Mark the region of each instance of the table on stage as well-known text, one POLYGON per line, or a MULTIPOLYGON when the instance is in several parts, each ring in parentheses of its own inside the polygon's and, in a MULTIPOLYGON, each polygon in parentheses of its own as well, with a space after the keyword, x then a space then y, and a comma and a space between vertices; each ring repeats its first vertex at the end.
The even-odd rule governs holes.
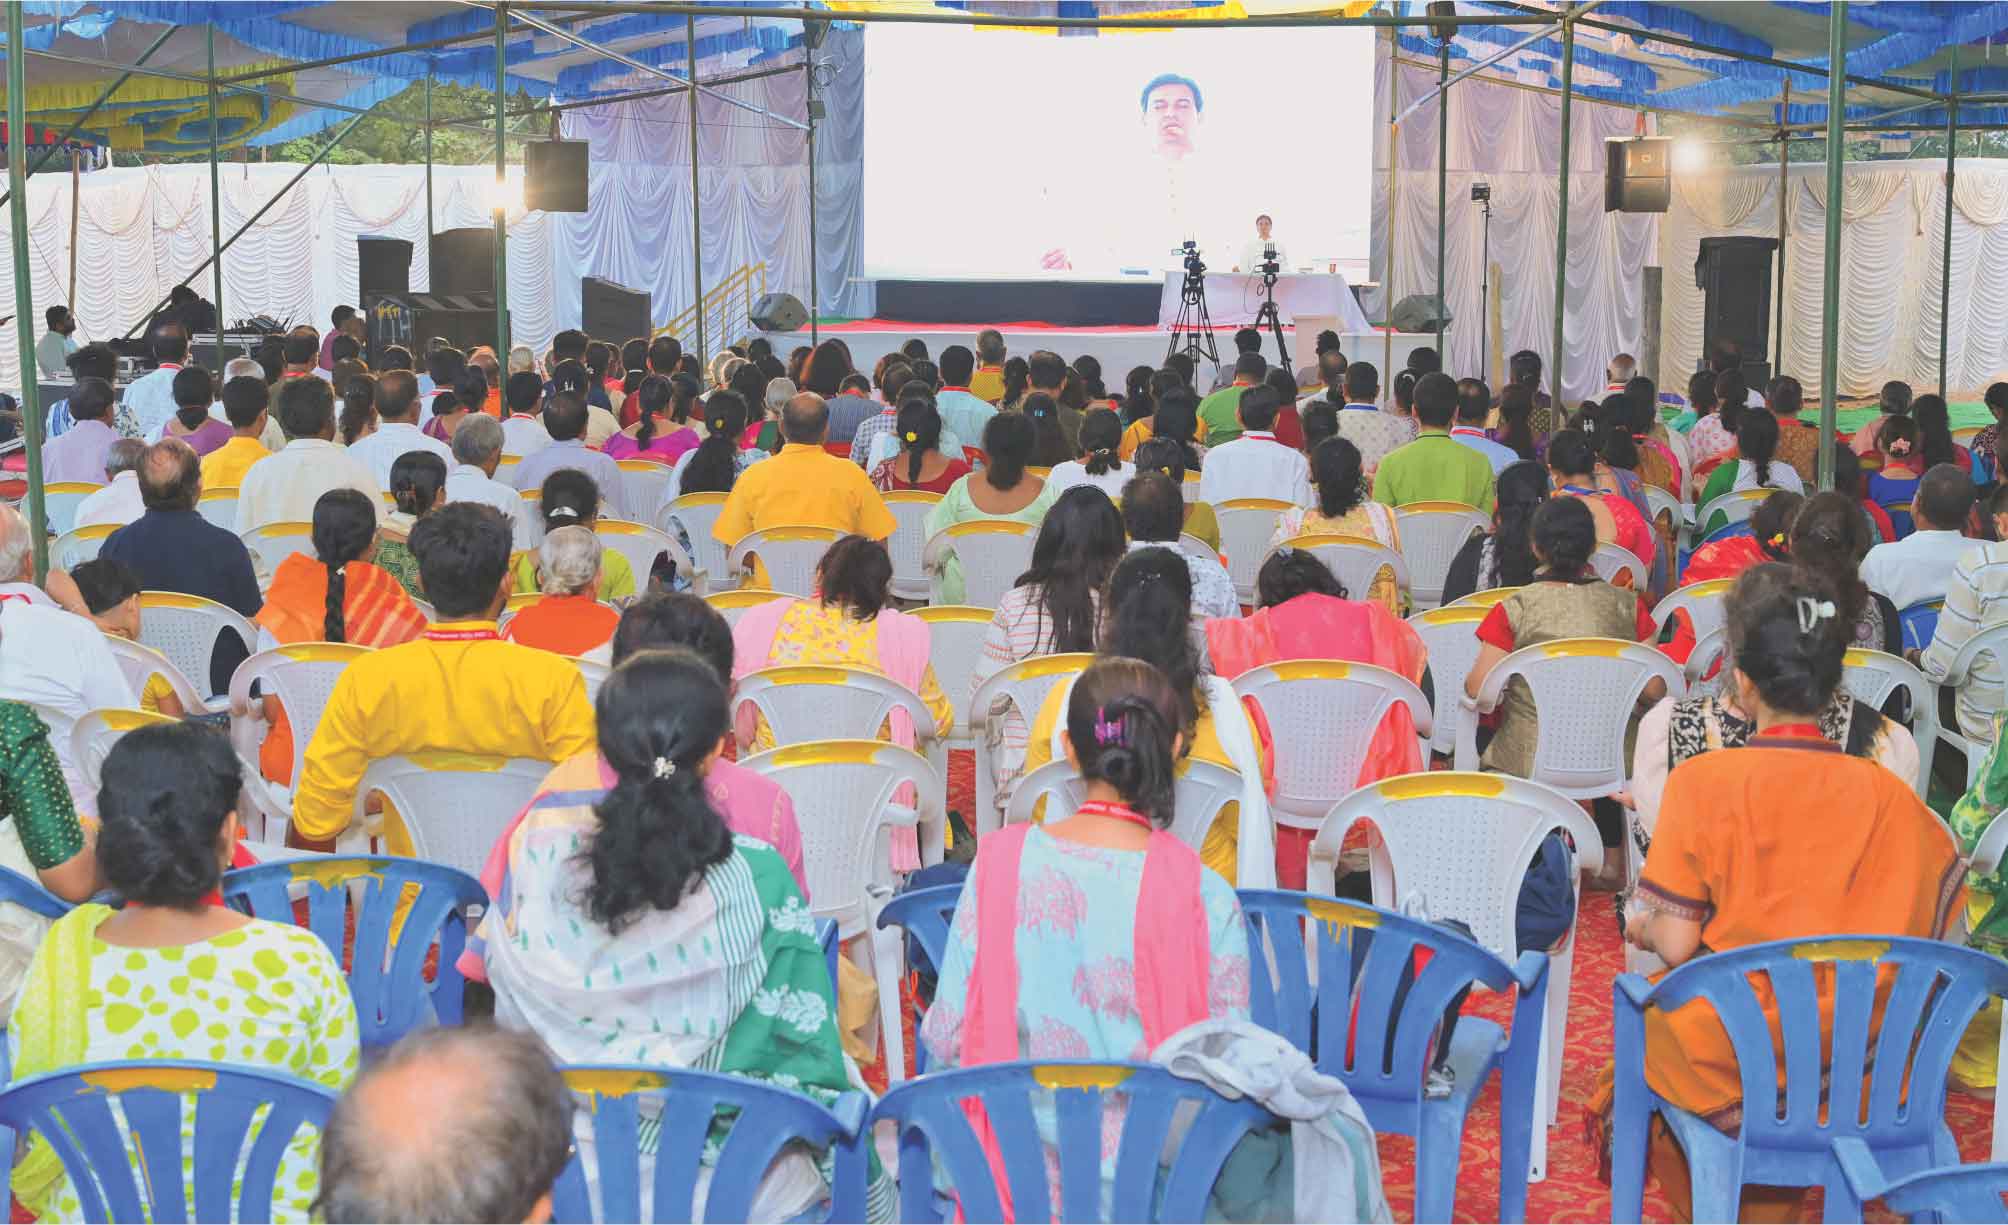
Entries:
MULTIPOLYGON (((1286 325, 1298 317, 1336 319, 1338 333, 1365 333, 1372 330, 1343 273, 1287 273, 1278 277, 1274 297, 1286 325)), ((1209 273, 1204 278, 1209 318, 1216 327, 1252 324, 1263 301, 1261 274, 1235 273, 1209 273)), ((1160 306, 1160 327, 1171 328, 1180 309, 1183 273, 1167 271, 1160 306)))

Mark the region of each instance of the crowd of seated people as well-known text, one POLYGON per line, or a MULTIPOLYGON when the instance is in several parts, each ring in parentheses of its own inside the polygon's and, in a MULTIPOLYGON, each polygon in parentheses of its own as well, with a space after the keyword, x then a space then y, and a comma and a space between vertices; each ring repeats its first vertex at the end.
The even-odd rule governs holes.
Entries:
MULTIPOLYGON (((1630 785, 1586 804, 1604 847, 1578 849, 1591 887, 1619 893, 1627 940, 1670 965, 1764 940, 1850 931, 1989 939, 1993 881, 1964 901, 1957 863, 2008 801, 2008 754, 1993 752, 2002 661, 1983 653, 1943 712, 1984 757, 1948 831, 1913 794, 1939 747, 1912 735, 1913 709, 1858 700, 1840 681, 1847 649, 1903 656, 1938 681, 1974 637, 2008 621, 2008 500, 1992 434, 1957 443, 1946 401, 1892 382, 1872 419, 1829 458, 1836 490, 1816 493, 1820 450, 1791 377, 1753 393, 1733 363, 1694 376, 1685 413, 1664 421, 1657 387, 1620 354, 1599 400, 1550 402, 1536 354, 1515 354, 1505 387, 1452 377, 1431 349, 1386 373, 1320 339, 1315 365, 1292 374, 1247 344, 1215 375, 1181 359, 1108 377, 1093 356, 1013 355, 995 330, 936 352, 913 340, 864 371, 837 337, 784 354, 758 339, 703 362, 667 335, 620 345, 565 331, 546 353, 385 349, 366 367, 351 314, 329 340, 299 328, 220 380, 192 367, 126 390, 87 376, 51 419, 50 472, 105 485, 77 520, 118 524, 90 566, 37 576, 27 521, 0 515, 0 863, 74 904, 115 893, 124 909, 83 904, 55 924, 0 906, 0 996, 16 1078, 102 1059, 185 1057, 276 1069, 339 1089, 356 1079, 356 1017, 338 968, 313 936, 216 905, 218 875, 248 855, 237 809, 246 769, 291 790, 287 842, 302 852, 356 845, 361 781, 373 761, 435 751, 549 762, 550 772, 491 849, 479 880, 491 900, 459 967, 492 987, 500 1032, 416 1039, 356 1080, 320 1147, 285 1155, 286 1202, 337 1221, 418 1213, 421 1199, 474 1214, 548 1211, 547 1132, 472 1118, 491 1079, 566 1115, 554 1129, 584 1148, 549 1063, 622 1062, 726 1071, 832 1101, 862 1085, 808 912, 813 863, 786 786, 735 761, 776 746, 774 727, 734 689, 763 668, 841 664, 916 694, 927 719, 896 710, 875 736, 916 749, 956 733, 956 701, 1041 655, 1093 655, 1029 709, 1004 699, 973 714, 997 808, 957 827, 989 830, 938 868, 909 828, 885 840, 888 872, 964 883, 919 1041, 940 1069, 1026 1058, 1136 1059, 1196 1020, 1249 1020, 1251 962, 1237 885, 1305 886, 1313 832, 1272 823, 1279 760, 1311 750, 1234 680, 1291 660, 1340 660, 1395 672, 1447 713, 1526 647, 1584 637, 1656 645, 1683 663, 1703 645, 1691 613, 1655 622, 1654 605, 1683 586, 1727 580, 1711 688, 1682 695, 1648 683, 1624 728, 1630 785), (247 652, 323 641, 358 646, 303 744, 271 691, 231 712, 259 746, 248 762, 158 677, 128 679, 107 639, 147 639, 143 591, 203 595, 245 616, 258 639, 216 651, 197 687, 220 695, 247 652), (634 516, 623 461, 668 468, 654 526, 696 544, 662 509, 685 494, 719 494, 713 543, 787 526, 828 530, 812 589, 720 614, 667 559, 634 563, 600 533, 634 516), (895 595, 895 505, 917 495, 924 541, 958 524, 1007 520, 1027 535, 1027 563, 995 602, 976 659, 943 669, 934 625, 895 595), (1404 507, 1467 506, 1487 521, 1453 552, 1441 598, 1484 597, 1467 666, 1434 674, 1410 594, 1384 565, 1351 591, 1305 538, 1344 536, 1403 554, 1404 507), (367 1152, 358 1137, 423 1114, 465 1128, 468 1154, 522 1147, 525 1165, 483 1192, 428 1183, 403 1151, 367 1152), (1232 769, 1242 788, 1189 846, 1167 833, 1186 761, 1232 769), (93 710, 136 707, 181 720, 125 734, 90 791, 67 729, 93 710), (1057 761, 1079 777, 1079 805, 1002 825, 1024 778, 1057 761), (1222 523, 1251 499, 1285 503, 1248 558, 1223 553, 1222 523), (1659 494, 1695 508, 1746 491, 1762 502, 1668 531, 1659 494), (242 533, 300 523, 300 550, 266 566, 242 533), (199 944, 222 970, 207 996, 170 986, 199 944), (293 986, 280 1007, 249 1007, 277 963, 293 986), (211 490, 235 491, 230 531, 197 510, 211 490), (256 1033, 214 1033, 221 1013, 257 1017, 256 1033), (1144 972, 1174 977, 1147 998, 1132 988, 1144 972), (469 1075, 420 1093, 457 1060, 469 1075), (1256 575, 1249 607, 1229 574, 1256 575), (1638 564, 1606 578, 1613 548, 1638 564)), ((1668 1099, 1709 1116, 1739 1105, 1733 1058, 1685 1019, 1648 1027, 1646 1077, 1668 1099)), ((1530 778, 1542 711, 1517 677, 1483 721, 1481 769, 1530 778)), ((1442 767, 1397 703, 1336 791, 1442 767)), ((760 1182, 756 1214, 793 1217, 830 1194, 828 1161, 792 1149, 760 1182)), ((54 1154, 31 1146, 14 1173, 22 1204, 48 1215, 79 1210, 54 1154)), ((929 552, 937 604, 962 604, 971 588, 952 546, 929 552)), ((1679 1205, 1687 1180, 1677 1149, 1656 1134, 1652 1169, 1679 1205)), ((1365 897, 1370 840, 1346 841, 1340 892, 1365 897)), ((371 802, 384 851, 412 853, 402 815, 371 802)), ((163 362, 185 361, 188 337, 170 322, 151 338, 163 362)), ((872 1165, 871 1212, 891 1211, 889 1172, 872 1165)), ((757 551, 734 581, 773 588, 757 551)))

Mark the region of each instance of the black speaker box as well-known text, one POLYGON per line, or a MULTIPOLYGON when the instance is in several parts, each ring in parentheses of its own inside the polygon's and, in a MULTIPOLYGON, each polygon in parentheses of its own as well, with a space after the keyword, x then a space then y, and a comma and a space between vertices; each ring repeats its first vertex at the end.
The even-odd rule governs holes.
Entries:
POLYGON ((1414 294, 1401 299, 1390 314, 1388 323, 1395 331, 1415 333, 1436 331, 1439 317, 1446 327, 1455 318, 1434 295, 1414 294))
POLYGON ((1606 141, 1606 178, 1605 211, 1646 212, 1666 213, 1670 202, 1670 140, 1664 137, 1606 141))
MULTIPOLYGON (((1769 352, 1772 293, 1772 259, 1779 243, 1774 238, 1737 236, 1701 238, 1695 268, 1696 286, 1704 292, 1704 353, 1714 352, 1721 341, 1731 342, 1746 356, 1746 367, 1769 352)), ((1750 384, 1754 389, 1763 390, 1757 383, 1750 384)))
POLYGON ((358 299, 373 294, 403 294, 409 292, 409 271, 414 244, 405 240, 377 235, 358 235, 358 299))
POLYGON ((801 329, 809 320, 808 312, 801 301, 790 293, 766 294, 753 303, 749 311, 750 321, 761 330, 771 332, 791 332, 801 329))
POLYGON ((525 205, 527 209, 554 212, 585 212, 588 208, 588 142, 572 140, 531 141, 525 145, 525 205))
POLYGON ((634 290, 602 278, 588 277, 581 281, 581 327, 590 337, 619 346, 631 339, 649 339, 652 332, 652 297, 648 292, 634 290))
POLYGON ((492 294, 494 290, 494 229, 488 225, 435 232, 432 236, 430 248, 430 293, 447 295, 492 294))

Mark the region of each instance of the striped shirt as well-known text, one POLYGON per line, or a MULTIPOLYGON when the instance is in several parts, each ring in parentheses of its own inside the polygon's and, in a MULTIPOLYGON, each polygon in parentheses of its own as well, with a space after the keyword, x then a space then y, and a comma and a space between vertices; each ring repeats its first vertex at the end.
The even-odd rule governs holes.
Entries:
MULTIPOLYGON (((1977 542, 1960 555, 1945 589, 1945 599, 1933 639, 1920 658, 1921 669, 1934 681, 1942 680, 1959 651, 1979 629, 2008 621, 2008 542, 1977 542)), ((1964 685, 1956 693, 1956 708, 1961 731, 1970 738, 1985 742, 1993 740, 1992 720, 1999 710, 2003 679, 2003 663, 1989 651, 1976 658, 1964 685)))

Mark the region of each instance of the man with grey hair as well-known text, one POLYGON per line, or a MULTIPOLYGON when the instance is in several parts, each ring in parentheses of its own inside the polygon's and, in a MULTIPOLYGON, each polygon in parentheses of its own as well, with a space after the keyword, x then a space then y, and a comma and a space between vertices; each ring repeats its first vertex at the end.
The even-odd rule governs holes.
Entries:
POLYGON ((1620 353, 1612 358, 1607 365, 1608 384, 1605 390, 1607 394, 1620 394, 1625 392, 1627 385, 1637 374, 1637 366, 1635 358, 1627 353, 1620 353))
POLYGON ((545 595, 597 597, 601 575, 602 544, 592 529, 579 525, 556 528, 548 533, 537 549, 537 569, 540 589, 545 595))
POLYGON ((359 1075, 333 1109, 322 1135, 317 1215, 333 1225, 361 1222, 544 1222, 552 1215, 552 1190, 571 1153, 575 1102, 569 1087, 538 1040, 530 1033, 483 1026, 423 1029, 402 1041, 359 1075))
POLYGON ((504 433, 499 421, 477 412, 466 417, 452 435, 453 465, 450 469, 444 491, 447 502, 478 502, 496 508, 511 524, 512 548, 521 551, 535 548, 541 536, 541 526, 518 491, 510 485, 493 479, 503 453, 504 433))
POLYGON ((551 527, 536 551, 536 578, 543 597, 519 610, 503 629, 503 636, 510 641, 567 656, 578 656, 600 648, 611 639, 619 623, 619 613, 599 600, 603 585, 604 547, 593 529, 580 524, 551 527))
POLYGON ((146 444, 137 439, 119 438, 108 447, 105 454, 105 487, 85 497, 78 505, 72 521, 72 529, 100 525, 124 525, 136 521, 144 511, 137 471, 146 444))

